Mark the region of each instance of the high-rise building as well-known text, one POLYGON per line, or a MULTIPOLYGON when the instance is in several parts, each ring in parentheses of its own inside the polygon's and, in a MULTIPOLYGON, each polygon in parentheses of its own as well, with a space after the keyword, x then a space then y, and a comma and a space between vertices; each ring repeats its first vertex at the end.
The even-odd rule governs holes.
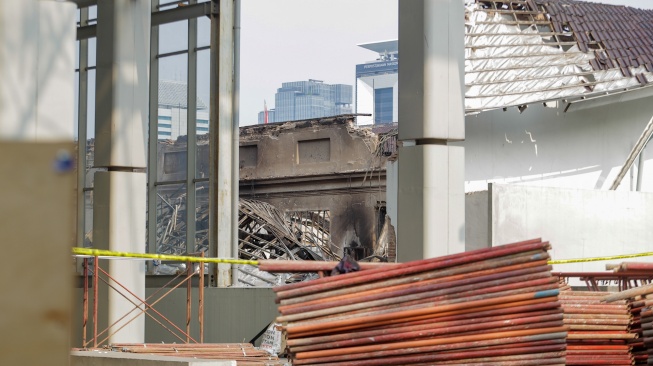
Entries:
MULTIPOLYGON (((275 108, 268 111, 268 123, 316 118, 352 113, 352 107, 353 89, 351 85, 339 84, 326 84, 322 81, 310 79, 307 81, 284 82, 275 95, 275 108)), ((261 124, 265 123, 265 112, 261 111, 258 115, 258 123, 261 124)))
MULTIPOLYGON (((178 136, 187 135, 187 84, 182 82, 160 80, 158 91, 159 95, 158 112, 158 139, 163 140, 167 139, 176 140, 178 136)), ((198 135, 207 134, 209 129, 209 113, 207 105, 198 97, 196 104, 197 111, 196 114, 197 121, 196 130, 198 135)))
POLYGON ((393 40, 362 44, 357 46, 376 52, 379 56, 375 60, 362 64, 356 65, 356 113, 373 115, 368 119, 362 117, 358 119, 359 124, 384 124, 398 121, 398 98, 397 93, 398 89, 398 40, 393 40))

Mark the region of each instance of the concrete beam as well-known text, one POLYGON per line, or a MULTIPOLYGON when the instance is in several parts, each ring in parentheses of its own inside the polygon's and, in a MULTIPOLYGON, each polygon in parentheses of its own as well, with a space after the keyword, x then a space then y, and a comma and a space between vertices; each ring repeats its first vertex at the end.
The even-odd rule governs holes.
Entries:
MULTIPOLYGON (((232 215, 238 215, 233 209, 236 205, 231 201, 238 198, 232 194, 234 180, 233 175, 238 173, 238 167, 233 165, 234 142, 239 140, 233 136, 240 132, 234 126, 233 104, 234 92, 234 27, 235 11, 234 0, 226 0, 213 5, 217 8, 212 11, 211 24, 211 57, 210 124, 209 130, 210 140, 210 154, 211 160, 209 179, 210 210, 209 243, 209 256, 220 257, 237 257, 238 253, 233 252, 233 239, 236 234, 233 227, 232 215)), ((220 264, 211 266, 210 272, 212 276, 210 287, 224 287, 232 285, 232 274, 231 265, 220 264)))
POLYGON ((399 174, 397 196, 397 254, 399 262, 444 255, 464 251, 464 151, 462 147, 450 146, 451 142, 464 140, 464 12, 463 3, 458 0, 399 0, 399 51, 401 55, 399 66, 399 139, 403 144, 398 153, 399 174))
MULTIPOLYGON (((145 228, 146 218, 146 173, 122 172, 96 172, 94 186, 93 244, 95 248, 118 251, 143 253, 145 249, 146 232, 145 228)), ((100 266, 119 282, 143 300, 145 297, 145 273, 146 265, 143 261, 121 260, 100 261, 100 266)), ((99 287, 101 304, 108 304, 107 322, 99 321, 100 329, 118 320, 128 311, 134 308, 132 301, 139 305, 138 299, 125 293, 130 300, 125 298, 102 283, 99 287)), ((109 343, 138 343, 144 341, 144 314, 110 338, 109 343)), ((124 324, 129 317, 115 326, 114 331, 124 324)))
POLYGON ((98 0, 96 92, 95 167, 113 167, 146 168, 146 146, 149 91, 150 10, 150 0, 98 0))
MULTIPOLYGON (((95 172, 93 211, 94 210, 93 243, 96 248, 119 251, 144 252, 146 247, 146 175, 142 170, 146 165, 145 141, 148 129, 151 0, 98 0, 97 50, 95 167, 105 167, 108 171, 95 172)), ((135 294, 129 301, 106 286, 100 286, 100 296, 108 305, 108 315, 105 323, 100 320, 99 325, 119 323, 109 334, 124 324, 126 320, 118 321, 122 316, 140 302, 136 297, 145 298, 145 264, 141 261, 113 261, 102 263, 110 275, 135 294)), ((108 341, 114 343, 144 342, 144 317, 141 316, 110 337, 108 341)))
POLYGON ((399 67, 399 140, 433 139, 452 140, 464 140, 465 135, 464 128, 464 11, 463 2, 459 0, 399 0, 399 52, 402 58, 399 67))
POLYGON ((399 176, 398 207, 399 219, 397 231, 399 235, 397 251, 398 262, 441 256, 465 251, 464 202, 464 148, 440 145, 421 145, 415 146, 401 147, 399 153, 400 161, 398 166, 399 176))

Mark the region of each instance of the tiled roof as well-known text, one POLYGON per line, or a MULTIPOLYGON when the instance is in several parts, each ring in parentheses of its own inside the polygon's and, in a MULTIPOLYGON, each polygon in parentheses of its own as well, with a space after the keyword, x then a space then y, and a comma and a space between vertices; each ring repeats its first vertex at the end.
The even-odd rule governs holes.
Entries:
POLYGON ((653 11, 614 5, 609 5, 572 0, 478 0, 469 4, 466 11, 465 62, 465 106, 468 113, 563 99, 568 100, 602 96, 617 92, 650 86, 653 79, 653 11))
MULTIPOLYGON (((187 84, 182 82, 161 80, 159 83, 158 91, 159 95, 159 105, 163 106, 181 108, 187 108, 187 84)), ((197 96, 197 109, 207 109, 206 104, 197 96)))

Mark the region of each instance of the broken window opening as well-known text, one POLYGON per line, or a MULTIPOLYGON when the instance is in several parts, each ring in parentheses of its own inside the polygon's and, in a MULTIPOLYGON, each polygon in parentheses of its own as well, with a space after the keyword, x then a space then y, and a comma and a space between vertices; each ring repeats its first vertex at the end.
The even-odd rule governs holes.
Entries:
POLYGON ((258 145, 248 145, 244 146, 239 146, 239 168, 248 167, 253 167, 257 166, 258 162, 258 145))

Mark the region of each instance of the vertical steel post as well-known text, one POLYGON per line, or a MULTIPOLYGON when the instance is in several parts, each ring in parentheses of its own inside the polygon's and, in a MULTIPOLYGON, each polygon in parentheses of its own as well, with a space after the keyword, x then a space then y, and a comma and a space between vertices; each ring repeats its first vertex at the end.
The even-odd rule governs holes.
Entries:
POLYGON ((94 300, 93 307, 93 318, 94 336, 93 338, 94 348, 97 348, 98 344, 97 345, 98 337, 98 287, 99 265, 99 259, 96 255, 94 258, 93 281, 93 302, 94 300))
MULTIPOLYGON (((199 271, 198 300, 198 315, 200 338, 200 343, 204 343, 204 276, 205 272, 204 269, 205 263, 201 262, 199 271)), ((201 252, 200 255, 203 259, 205 257, 204 252, 201 252)))
MULTIPOLYGON (((157 227, 157 189, 156 184, 158 172, 158 97, 159 71, 159 63, 157 58, 159 45, 159 26, 151 26, 150 51, 150 89, 149 112, 148 153, 147 185, 148 189, 147 193, 148 197, 147 210, 147 244, 149 253, 157 253, 157 239, 156 235, 157 227)), ((152 0, 151 9, 152 13, 156 11, 160 0, 152 0)), ((149 275, 154 273, 153 261, 147 261, 149 275)))
MULTIPOLYGON (((231 189, 232 195, 232 220, 231 224, 232 236, 232 244, 231 253, 234 258, 239 258, 238 241, 239 200, 239 128, 240 84, 240 46, 241 24, 240 20, 241 16, 241 0, 234 0, 234 81, 233 104, 233 129, 232 133, 233 137, 232 148, 232 185, 231 189)), ((232 286, 238 286, 238 278, 239 266, 236 264, 232 264, 232 286)))
POLYGON ((83 336, 82 344, 84 348, 86 346, 87 334, 88 310, 88 293, 89 289, 88 276, 88 258, 83 258, 83 278, 84 283, 83 292, 83 331, 82 338, 83 336))
MULTIPOLYGON (((197 146, 197 37, 197 18, 193 18, 188 20, 187 90, 187 158, 186 189, 187 193, 186 202, 186 254, 195 252, 196 232, 196 191, 195 186, 197 146)), ((189 4, 195 4, 198 0, 190 0, 189 4)))
MULTIPOLYGON (((83 39, 79 41, 79 77, 78 100, 78 123, 77 130, 78 132, 77 151, 77 238, 76 242, 78 247, 84 247, 85 231, 85 204, 86 206, 84 189, 86 185, 86 168, 87 162, 86 158, 87 140, 88 86, 88 39, 83 39)), ((88 15, 89 11, 88 7, 80 8, 80 26, 85 26, 88 21, 88 15)))
POLYGON ((186 321, 186 333, 187 337, 186 339, 186 343, 190 343, 190 332, 191 312, 191 308, 192 286, 193 263, 187 261, 187 295, 186 310, 187 314, 186 321))

